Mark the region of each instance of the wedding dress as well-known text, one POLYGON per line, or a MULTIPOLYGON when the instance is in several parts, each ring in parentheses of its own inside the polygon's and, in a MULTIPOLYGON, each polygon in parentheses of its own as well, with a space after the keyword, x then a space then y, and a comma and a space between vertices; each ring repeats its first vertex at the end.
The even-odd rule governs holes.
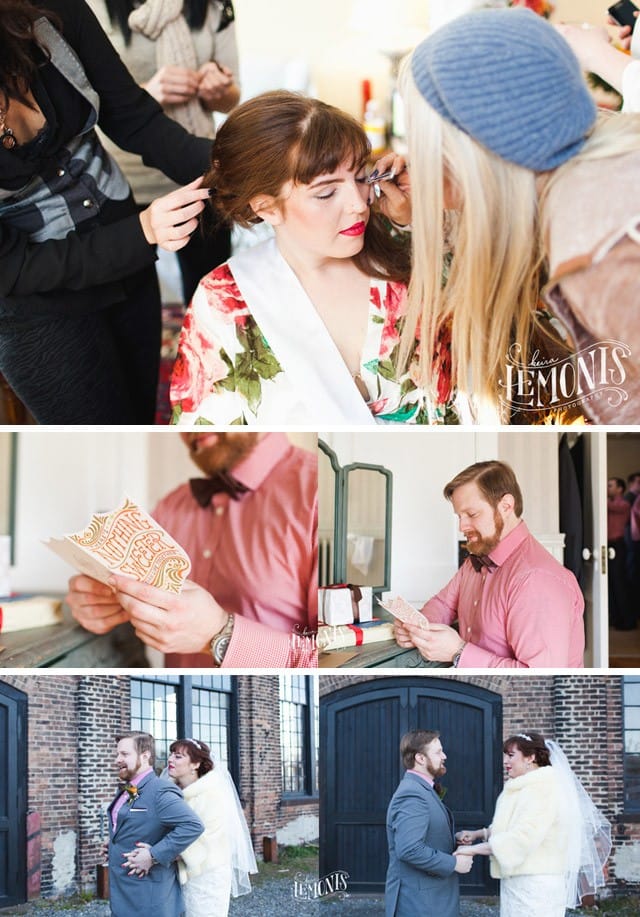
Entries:
POLYGON ((543 875, 539 874, 507 877, 501 880, 500 891, 500 917, 559 917, 564 917, 567 891, 564 875, 543 875))

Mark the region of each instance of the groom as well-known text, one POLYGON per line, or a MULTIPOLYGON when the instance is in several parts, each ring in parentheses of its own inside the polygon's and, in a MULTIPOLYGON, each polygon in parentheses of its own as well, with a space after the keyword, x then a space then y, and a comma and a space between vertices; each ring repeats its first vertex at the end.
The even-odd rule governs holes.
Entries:
POLYGON ((175 862, 180 853, 203 833, 205 826, 183 799, 181 790, 172 782, 157 777, 154 772, 155 744, 152 736, 142 732, 132 732, 118 737, 116 767, 123 787, 111 804, 108 811, 110 836, 109 853, 110 900, 112 917, 180 917, 184 908, 175 862))
POLYGON ((441 801, 434 786, 435 780, 446 772, 446 757, 437 731, 417 730, 404 735, 400 744, 400 752, 406 772, 392 798, 387 811, 387 830, 389 858, 385 892, 385 917, 459 917, 459 889, 458 874, 469 873, 473 863, 472 856, 454 854, 455 832, 452 815, 441 801))

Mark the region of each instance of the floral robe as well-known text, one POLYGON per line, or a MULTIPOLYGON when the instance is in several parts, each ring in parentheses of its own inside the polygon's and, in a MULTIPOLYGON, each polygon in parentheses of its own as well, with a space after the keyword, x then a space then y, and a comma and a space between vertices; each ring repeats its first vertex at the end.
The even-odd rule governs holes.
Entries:
MULTIPOLYGON (((228 263, 215 269, 201 281, 185 318, 171 382, 172 424, 252 425, 257 424, 314 424, 314 419, 309 407, 280 364, 243 298, 228 263)), ((359 387, 376 422, 405 422, 419 424, 459 422, 451 401, 450 372, 450 346, 447 333, 442 335, 436 360, 439 367, 436 399, 430 398, 415 383, 416 372, 413 366, 400 379, 396 378, 395 366, 406 299, 406 286, 400 283, 371 279, 368 324, 361 362, 359 387)))

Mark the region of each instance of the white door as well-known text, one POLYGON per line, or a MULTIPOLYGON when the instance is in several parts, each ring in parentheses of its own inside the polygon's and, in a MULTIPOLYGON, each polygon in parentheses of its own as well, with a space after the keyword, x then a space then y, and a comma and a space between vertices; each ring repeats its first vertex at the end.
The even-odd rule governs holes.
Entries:
POLYGON ((586 643, 585 665, 589 667, 607 667, 608 663, 607 525, 607 451, 606 432, 590 432, 585 435, 585 455, 583 509, 585 540, 583 552, 586 574, 584 583, 586 643))

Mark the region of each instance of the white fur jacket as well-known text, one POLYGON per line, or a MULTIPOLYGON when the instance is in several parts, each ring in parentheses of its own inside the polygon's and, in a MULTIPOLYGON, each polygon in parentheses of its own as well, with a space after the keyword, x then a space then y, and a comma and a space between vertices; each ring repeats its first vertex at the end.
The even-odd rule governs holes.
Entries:
POLYGON ((178 861, 180 882, 184 884, 187 880, 201 874, 205 870, 231 864, 230 826, 234 817, 234 804, 222 775, 215 769, 183 789, 184 799, 205 825, 205 831, 199 838, 183 851, 178 861))
POLYGON ((490 835, 491 857, 491 875, 495 878, 503 878, 516 875, 559 874, 564 873, 567 867, 567 848, 570 815, 567 802, 561 794, 556 774, 552 766, 544 766, 533 770, 523 775, 509 780, 497 801, 490 835))

